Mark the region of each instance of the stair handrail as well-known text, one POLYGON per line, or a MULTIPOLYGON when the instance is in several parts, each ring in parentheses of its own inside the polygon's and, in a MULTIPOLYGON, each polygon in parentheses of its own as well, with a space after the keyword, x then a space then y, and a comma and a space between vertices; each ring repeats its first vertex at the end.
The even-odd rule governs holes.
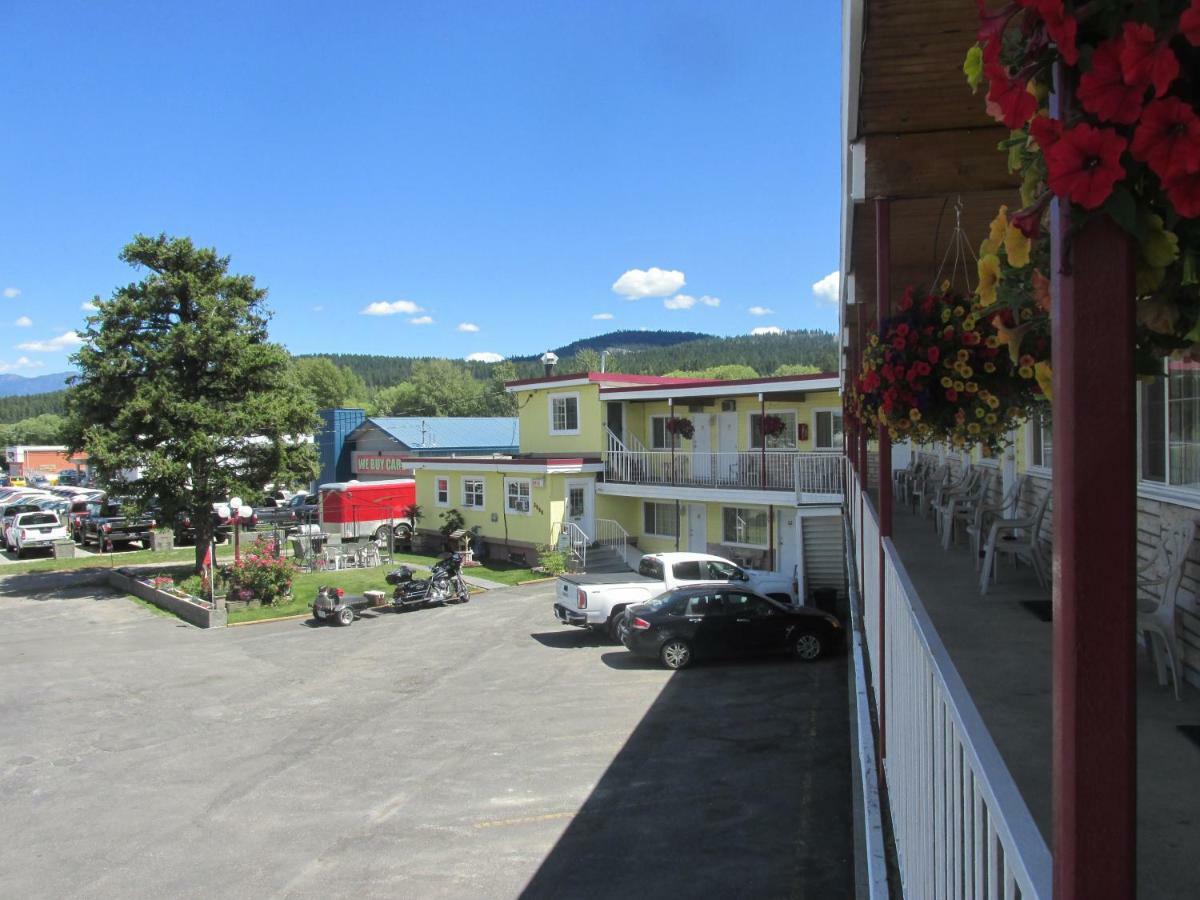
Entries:
POLYGON ((637 568, 630 563, 629 554, 632 541, 630 533, 618 522, 610 519, 599 518, 595 520, 596 542, 599 546, 611 549, 619 555, 623 563, 631 568, 637 568))
POLYGON ((586 570, 587 550, 591 540, 579 525, 573 522, 565 522, 559 534, 559 549, 566 549, 571 556, 577 561, 581 570, 586 570))

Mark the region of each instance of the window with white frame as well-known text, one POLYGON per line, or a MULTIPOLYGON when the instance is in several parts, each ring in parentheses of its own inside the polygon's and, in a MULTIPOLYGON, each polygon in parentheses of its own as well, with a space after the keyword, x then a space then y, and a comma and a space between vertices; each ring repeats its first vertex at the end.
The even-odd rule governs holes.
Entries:
POLYGON ((677 450, 681 445, 681 437, 677 434, 672 434, 667 428, 667 423, 670 417, 663 415, 650 416, 650 424, 651 450, 667 450, 671 448, 672 440, 677 450))
POLYGON ((579 394, 552 394, 549 399, 550 407, 550 434, 578 434, 580 430, 579 417, 579 394))
POLYGON ((814 446, 816 450, 843 450, 843 418, 841 409, 817 410, 814 415, 814 446))
POLYGON ((510 514, 529 515, 531 511, 531 480, 524 478, 514 478, 505 480, 506 508, 510 514))
POLYGON ((643 533, 647 535, 670 537, 677 537, 679 533, 679 520, 677 506, 673 503, 643 502, 644 515, 643 524, 643 533))
MULTIPOLYGON (((796 445, 796 413, 792 411, 767 411, 767 418, 775 417, 784 423, 784 428, 780 433, 766 436, 766 449, 794 449, 796 445)), ((750 448, 759 449, 763 447, 762 420, 762 415, 754 412, 750 417, 750 448)))
POLYGON ((449 477, 435 477, 435 502, 437 506, 449 506, 449 477))
POLYGON ((768 542, 768 517, 766 509, 725 507, 723 511, 723 543, 759 547, 766 547, 768 542))
POLYGON ((481 509, 484 507, 484 480, 481 478, 464 478, 462 482, 463 496, 463 506, 472 508, 481 509))
POLYGON ((1183 360, 1168 360, 1165 365, 1164 374, 1153 382, 1139 385, 1139 466, 1141 480, 1200 491, 1200 363, 1183 360))
POLYGON ((1052 464, 1052 428, 1049 420, 1035 414, 1028 423, 1029 435, 1029 466, 1050 468, 1052 464))

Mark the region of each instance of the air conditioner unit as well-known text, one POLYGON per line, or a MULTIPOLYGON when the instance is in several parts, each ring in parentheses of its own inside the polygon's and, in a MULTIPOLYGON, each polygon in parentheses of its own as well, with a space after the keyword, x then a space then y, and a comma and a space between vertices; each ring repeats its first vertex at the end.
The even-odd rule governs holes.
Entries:
POLYGON ((705 408, 705 404, 701 403, 688 403, 687 409, 689 413, 702 413, 705 408))
POLYGON ((732 412, 736 411, 736 401, 731 399, 721 400, 721 412, 732 412))

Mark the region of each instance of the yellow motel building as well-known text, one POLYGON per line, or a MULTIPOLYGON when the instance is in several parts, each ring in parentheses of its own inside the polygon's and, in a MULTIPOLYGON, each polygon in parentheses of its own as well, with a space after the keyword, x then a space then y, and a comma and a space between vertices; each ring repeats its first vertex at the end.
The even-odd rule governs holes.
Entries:
POLYGON ((436 531, 446 510, 458 509, 475 540, 492 557, 520 556, 532 563, 546 546, 567 549, 580 567, 597 571, 601 561, 634 567, 642 553, 678 550, 715 553, 745 565, 793 574, 801 597, 818 588, 842 589, 842 415, 836 373, 721 381, 591 372, 513 381, 506 385, 518 405, 520 446, 518 454, 405 458, 415 473, 417 500, 425 515, 421 530, 436 531))

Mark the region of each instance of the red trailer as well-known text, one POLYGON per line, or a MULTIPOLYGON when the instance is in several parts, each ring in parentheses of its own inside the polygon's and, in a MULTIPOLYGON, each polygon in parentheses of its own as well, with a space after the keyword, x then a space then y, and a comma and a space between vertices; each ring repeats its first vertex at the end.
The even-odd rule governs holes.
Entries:
POLYGON ((344 539, 371 537, 387 541, 389 529, 394 529, 396 542, 407 542, 411 537, 411 525, 405 511, 416 502, 415 480, 410 478, 365 482, 356 481, 329 483, 320 485, 320 525, 323 532, 341 535, 344 539))

